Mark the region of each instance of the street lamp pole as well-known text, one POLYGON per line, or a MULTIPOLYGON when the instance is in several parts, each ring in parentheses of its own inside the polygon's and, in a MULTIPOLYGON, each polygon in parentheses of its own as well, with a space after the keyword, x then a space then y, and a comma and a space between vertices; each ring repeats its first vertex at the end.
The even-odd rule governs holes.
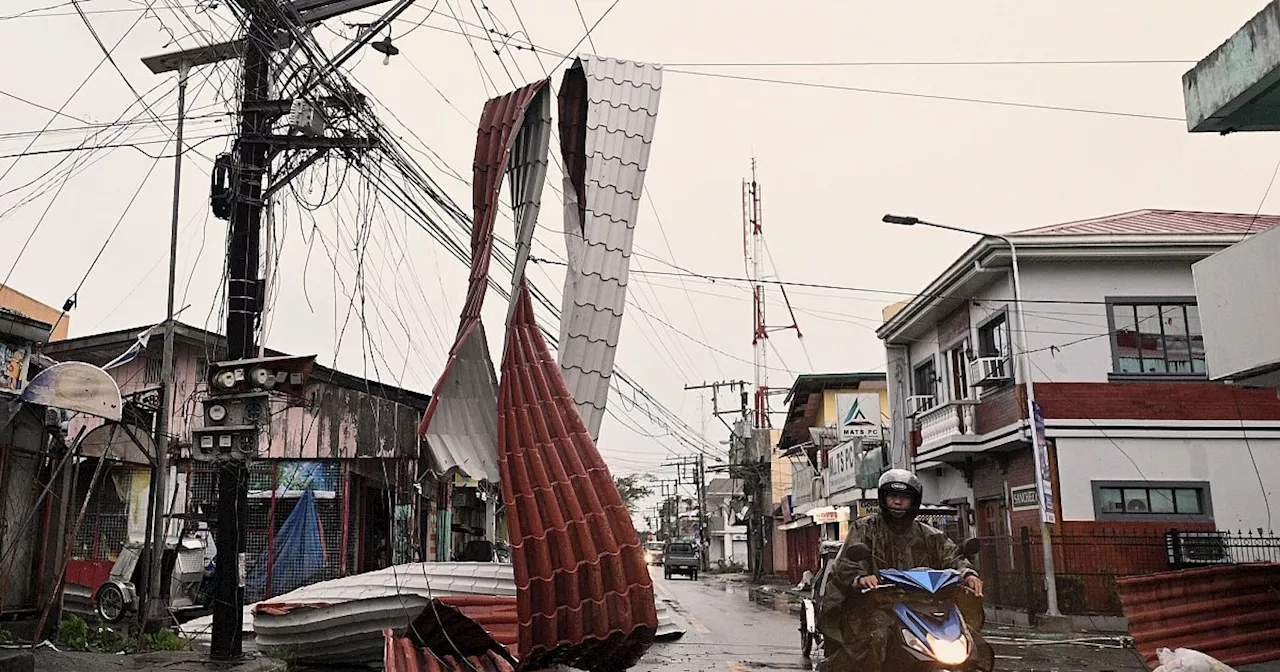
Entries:
POLYGON ((1019 266, 1016 246, 1010 238, 1004 235, 987 233, 964 228, 924 221, 914 217, 886 214, 882 221, 892 224, 908 226, 918 225, 1002 240, 1010 249, 1012 267, 1014 311, 1018 323, 1020 362, 1015 373, 1021 376, 1025 391, 1027 416, 1030 430, 1038 492, 1041 504, 1040 523, 1047 598, 1047 615, 1053 617, 1060 616, 1050 529, 1045 514, 1046 493, 1044 484, 1049 475, 1043 472, 1044 468, 1038 451, 1047 450, 1047 446, 1040 446, 1035 423, 1035 402, 1034 387, 1023 306, 1019 266))

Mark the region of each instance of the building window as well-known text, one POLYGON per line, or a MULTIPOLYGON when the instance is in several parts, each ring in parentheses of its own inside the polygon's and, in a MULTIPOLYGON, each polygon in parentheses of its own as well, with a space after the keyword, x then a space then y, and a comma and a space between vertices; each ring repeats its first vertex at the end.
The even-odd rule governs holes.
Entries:
POLYGON ((1109 308, 1112 325, 1112 340, 1115 373, 1143 375, 1202 375, 1206 372, 1203 337, 1197 307, 1193 301, 1110 302, 1109 308))
POLYGON ((1095 482, 1093 486, 1096 512, 1098 520, 1171 521, 1212 521, 1211 502, 1208 483, 1156 482, 1095 482))
POLYGON ((1006 313, 1001 313, 978 328, 978 358, 996 358, 1001 361, 993 368, 988 370, 988 375, 997 375, 1003 378, 1012 378, 1012 350, 1010 332, 1006 313))
POLYGON ((968 381, 968 359, 967 355, 968 343, 967 338, 955 347, 947 351, 946 358, 949 375, 950 400, 963 400, 971 397, 968 381))
POLYGON ((157 384, 162 382, 163 366, 163 360, 160 358, 147 358, 145 361, 145 384, 157 384))
POLYGON ((937 396, 937 377, 934 359, 930 357, 929 359, 915 368, 913 374, 913 392, 915 396, 925 396, 932 397, 932 401, 924 405, 919 410, 931 407, 936 404, 937 396))

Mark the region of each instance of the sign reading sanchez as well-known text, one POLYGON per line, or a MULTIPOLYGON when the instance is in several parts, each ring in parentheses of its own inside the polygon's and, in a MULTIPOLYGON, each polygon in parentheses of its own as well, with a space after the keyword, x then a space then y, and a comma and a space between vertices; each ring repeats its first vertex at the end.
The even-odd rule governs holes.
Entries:
POLYGON ((859 438, 867 442, 882 442, 882 433, 880 399, 879 394, 840 393, 836 395, 837 421, 840 441, 846 441, 850 439, 859 438))

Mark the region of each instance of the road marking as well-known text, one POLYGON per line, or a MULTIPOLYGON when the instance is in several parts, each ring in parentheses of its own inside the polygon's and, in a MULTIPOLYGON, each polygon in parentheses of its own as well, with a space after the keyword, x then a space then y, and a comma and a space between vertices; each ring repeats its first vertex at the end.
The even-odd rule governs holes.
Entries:
POLYGON ((731 671, 732 672, 749 672, 749 670, 743 661, 733 660, 728 660, 727 663, 731 671))
POLYGON ((691 614, 686 611, 682 612, 682 614, 696 631, 701 634, 710 634, 711 631, 701 622, 691 614))
POLYGON ((664 599, 668 601, 674 602, 675 600, 674 596, 667 590, 667 588, 656 580, 653 580, 652 584, 654 588, 660 595, 664 599))

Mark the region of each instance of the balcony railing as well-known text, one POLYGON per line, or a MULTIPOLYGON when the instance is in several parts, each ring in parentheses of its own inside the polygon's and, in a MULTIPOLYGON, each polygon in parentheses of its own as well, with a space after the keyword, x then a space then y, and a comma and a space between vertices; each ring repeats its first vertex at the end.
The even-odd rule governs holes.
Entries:
POLYGON ((920 432, 921 449, 943 442, 950 437, 976 434, 976 402, 967 400, 949 402, 929 409, 916 416, 920 432))

